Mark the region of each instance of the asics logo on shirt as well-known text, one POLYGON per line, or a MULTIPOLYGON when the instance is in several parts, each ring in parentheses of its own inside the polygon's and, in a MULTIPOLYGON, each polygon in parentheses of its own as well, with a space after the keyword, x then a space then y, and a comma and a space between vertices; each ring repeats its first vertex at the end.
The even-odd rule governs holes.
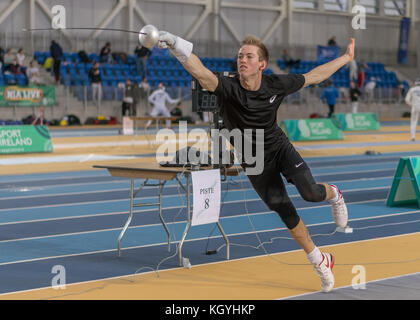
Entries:
POLYGON ((276 99, 277 95, 275 95, 271 97, 269 101, 271 102, 269 103, 274 103, 272 102, 276 99))

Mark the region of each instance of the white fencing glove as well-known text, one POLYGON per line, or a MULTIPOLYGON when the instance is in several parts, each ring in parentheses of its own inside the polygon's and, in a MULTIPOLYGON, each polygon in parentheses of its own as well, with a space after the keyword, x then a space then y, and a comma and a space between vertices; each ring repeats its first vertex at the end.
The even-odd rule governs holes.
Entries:
POLYGON ((182 63, 186 62, 191 54, 192 53, 193 45, 192 43, 170 33, 165 31, 159 31, 159 35, 158 46, 159 48, 164 49, 169 48, 170 52, 182 63))

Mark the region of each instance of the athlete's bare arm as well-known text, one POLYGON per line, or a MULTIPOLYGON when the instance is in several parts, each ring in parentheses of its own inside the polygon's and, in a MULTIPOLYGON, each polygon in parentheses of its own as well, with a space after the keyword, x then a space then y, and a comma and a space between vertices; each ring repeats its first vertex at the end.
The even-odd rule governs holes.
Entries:
POLYGON ((193 44, 185 40, 166 31, 159 31, 158 47, 163 49, 168 48, 170 49, 172 54, 179 60, 184 67, 193 77, 197 79, 202 87, 212 92, 217 88, 218 83, 218 79, 216 75, 204 66, 198 57, 192 53, 193 44))
POLYGON ((312 70, 304 75, 305 81, 304 87, 306 87, 313 84, 317 84, 331 77, 335 72, 348 63, 353 60, 354 56, 355 41, 354 38, 351 38, 346 53, 338 58, 327 63, 317 67, 312 70))
POLYGON ((202 87, 212 92, 217 88, 218 83, 218 79, 216 75, 211 71, 204 66, 200 60, 195 54, 192 53, 186 62, 182 63, 185 69, 195 78, 199 81, 202 87))

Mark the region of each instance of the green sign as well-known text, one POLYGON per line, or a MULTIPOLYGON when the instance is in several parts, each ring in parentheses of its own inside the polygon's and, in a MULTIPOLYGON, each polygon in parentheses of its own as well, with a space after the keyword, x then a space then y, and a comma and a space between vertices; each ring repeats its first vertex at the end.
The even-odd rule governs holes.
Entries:
POLYGON ((53 147, 48 129, 46 126, 40 126, 24 125, 22 126, 0 126, 0 154, 24 153, 41 152, 53 152, 53 147))
POLYGON ((25 87, 15 86, 0 86, 0 106, 27 106, 31 107, 38 106, 53 106, 56 100, 55 95, 55 86, 29 86, 25 87))
POLYGON ((356 114, 350 113, 339 113, 333 115, 333 121, 335 121, 340 129, 344 131, 353 131, 376 130, 380 130, 380 125, 378 119, 377 113, 354 113, 356 114))
POLYGON ((288 136, 291 141, 303 141, 326 140, 342 140, 344 139, 342 131, 338 129, 330 119, 321 118, 323 119, 309 119, 289 120, 285 120, 281 121, 279 125, 282 129, 288 136))
POLYGON ((394 178, 388 197, 386 205, 390 207, 399 205, 410 204, 417 204, 420 208, 420 157, 410 157, 406 158, 400 158, 399 162, 394 178))

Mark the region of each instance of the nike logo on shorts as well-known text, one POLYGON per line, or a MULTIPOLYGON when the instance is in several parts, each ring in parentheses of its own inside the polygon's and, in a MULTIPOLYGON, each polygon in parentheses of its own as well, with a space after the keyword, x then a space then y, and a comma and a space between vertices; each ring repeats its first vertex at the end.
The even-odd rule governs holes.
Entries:
POLYGON ((300 167, 304 162, 302 162, 300 163, 295 165, 296 168, 300 167))

